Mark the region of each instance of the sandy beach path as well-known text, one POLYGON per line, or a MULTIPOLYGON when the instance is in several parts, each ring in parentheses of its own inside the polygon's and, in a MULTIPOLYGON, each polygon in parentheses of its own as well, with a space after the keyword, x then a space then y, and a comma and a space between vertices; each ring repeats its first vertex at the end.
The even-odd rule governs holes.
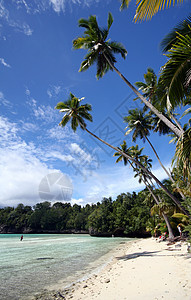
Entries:
POLYGON ((95 299, 100 300, 121 300, 125 299, 132 300, 138 299, 143 300, 174 300, 172 299, 181 300, 191 300, 191 255, 187 253, 187 244, 184 242, 178 242, 172 246, 167 246, 167 242, 158 242, 154 239, 150 238, 138 240, 126 247, 125 255, 115 257, 112 263, 107 266, 103 271, 80 283, 77 283, 69 293, 64 295, 66 299, 82 300, 91 300, 95 299))

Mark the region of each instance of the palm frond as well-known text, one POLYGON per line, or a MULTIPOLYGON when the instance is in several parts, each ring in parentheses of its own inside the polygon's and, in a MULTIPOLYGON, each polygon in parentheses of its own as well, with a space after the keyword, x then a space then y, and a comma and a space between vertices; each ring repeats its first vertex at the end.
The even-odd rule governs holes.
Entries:
MULTIPOLYGON (((171 1, 172 0, 154 0, 156 1, 150 0, 137 0, 136 4, 137 6, 136 13, 134 17, 134 20, 135 22, 140 21, 147 19, 148 20, 152 18, 158 11, 165 8, 166 5, 166 9, 170 7, 173 2, 173 7, 175 3, 175 0, 171 1)), ((179 3, 183 2, 183 0, 176 0, 177 3, 179 3)))
POLYGON ((79 27, 83 27, 89 29, 89 20, 82 18, 80 19, 79 19, 78 23, 79 27))
POLYGON ((117 54, 121 54, 122 58, 124 58, 125 59, 127 55, 127 51, 125 47, 120 43, 115 41, 111 41, 113 42, 108 42, 108 46, 111 47, 112 52, 113 52, 117 54))
POLYGON ((97 71, 96 75, 97 79, 99 79, 103 77, 109 70, 112 70, 113 71, 109 64, 107 62, 103 54, 101 53, 100 53, 97 58, 97 71))
POLYGON ((68 105, 63 102, 61 102, 57 103, 57 105, 55 107, 55 109, 68 109, 68 105))
POLYGON ((184 176, 189 178, 190 181, 191 177, 191 150, 190 152, 191 146, 191 127, 184 132, 184 133, 179 139, 177 143, 176 148, 175 156, 173 160, 173 163, 176 159, 176 162, 179 167, 179 168, 183 170, 183 174, 184 176))
POLYGON ((60 123, 58 124, 63 127, 68 123, 71 118, 67 113, 62 119, 60 123))
POLYGON ((130 1, 131 0, 121 0, 121 4, 120 9, 121 10, 128 8, 130 1))
POLYGON ((77 117, 73 117, 71 120, 71 126, 74 132, 75 132, 79 124, 78 125, 78 121, 77 117))
POLYGON ((107 22, 107 29, 101 29, 98 25, 97 21, 96 16, 90 16, 87 20, 83 19, 79 19, 79 27, 85 27, 84 36, 77 38, 73 41, 73 49, 84 49, 88 50, 88 54, 86 55, 84 60, 81 64, 79 71, 84 71, 88 69, 92 65, 96 62, 97 64, 97 72, 96 76, 99 80, 102 76, 110 70, 114 71, 113 70, 113 66, 116 61, 114 54, 120 54, 125 59, 127 52, 125 48, 122 44, 115 42, 110 42, 110 40, 106 41, 106 39, 109 33, 109 30, 113 22, 113 18, 111 13, 109 12, 107 22))
POLYGON ((80 117, 84 118, 89 121, 92 122, 93 121, 92 116, 92 115, 85 111, 79 111, 79 113, 80 117))
POLYGON ((189 108, 185 110, 180 119, 185 116, 189 114, 191 114, 191 107, 189 107, 189 108))
POLYGON ((174 44, 176 44, 178 41, 177 36, 178 38, 178 33, 184 36, 188 34, 190 35, 191 33, 191 16, 188 17, 188 18, 182 21, 174 28, 173 29, 169 34, 167 34, 160 44, 160 47, 162 52, 166 52, 172 48, 174 44))
POLYGON ((108 27, 108 32, 113 22, 113 17, 111 13, 109 11, 107 23, 108 27))
POLYGON ((163 68, 161 73, 160 80, 162 84, 168 88, 168 92, 172 109, 183 101, 185 97, 188 92, 185 87, 185 81, 187 72, 191 69, 191 39, 188 35, 184 36, 178 35, 179 42, 174 45, 168 52, 167 56, 169 59, 163 68))
POLYGON ((95 63, 96 63, 98 54, 96 51, 91 51, 93 52, 89 52, 85 57, 85 60, 82 62, 80 67, 79 72, 82 72, 86 70, 90 67, 95 63))
MULTIPOLYGON (((126 135, 130 134, 131 133, 133 129, 132 128, 128 130, 127 130, 125 134, 126 135)), ((127 128, 128 127, 124 128, 127 129, 127 128)))

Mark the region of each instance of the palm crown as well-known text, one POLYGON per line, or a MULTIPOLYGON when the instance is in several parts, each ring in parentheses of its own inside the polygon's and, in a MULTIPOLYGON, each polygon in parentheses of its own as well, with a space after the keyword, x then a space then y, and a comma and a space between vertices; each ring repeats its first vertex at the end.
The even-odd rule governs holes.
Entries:
POLYGON ((83 98, 80 99, 76 97, 71 93, 70 94, 68 100, 64 102, 59 102, 56 106, 55 108, 60 110, 60 112, 64 112, 65 113, 59 125, 64 127, 71 119, 71 127, 75 132, 77 128, 80 124, 80 126, 83 130, 86 128, 86 124, 84 120, 85 119, 92 122, 92 117, 90 113, 88 112, 92 110, 92 108, 90 104, 80 105, 81 100, 85 99, 83 98))
POLYGON ((191 53, 191 17, 185 20, 179 24, 165 37, 161 43, 161 48, 167 53, 166 55, 169 59, 162 69, 159 82, 168 90, 169 99, 171 106, 173 109, 178 105, 183 104, 184 106, 186 100, 190 102, 191 80, 191 65, 190 61, 191 53))
POLYGON ((125 59, 127 52, 123 45, 117 42, 107 40, 110 28, 113 22, 113 18, 111 14, 112 13, 108 13, 107 28, 102 30, 98 25, 96 18, 96 16, 90 16, 89 19, 79 19, 79 27, 85 27, 84 36, 78 38, 73 41, 73 45, 74 49, 84 49, 89 50, 84 60, 81 64, 79 71, 84 71, 88 69, 92 65, 97 62, 97 75, 96 75, 98 79, 104 75, 108 70, 113 70, 112 66, 116 61, 114 54, 120 54, 125 59))
POLYGON ((126 135, 133 131, 133 133, 132 140, 135 141, 139 137, 144 141, 146 136, 150 134, 149 131, 150 130, 152 129, 152 119, 150 115, 148 114, 143 115, 143 111, 139 110, 136 108, 137 109, 129 110, 128 113, 129 115, 125 117, 124 118, 124 122, 128 123, 128 125, 125 129, 129 128, 129 129, 126 133, 126 135))

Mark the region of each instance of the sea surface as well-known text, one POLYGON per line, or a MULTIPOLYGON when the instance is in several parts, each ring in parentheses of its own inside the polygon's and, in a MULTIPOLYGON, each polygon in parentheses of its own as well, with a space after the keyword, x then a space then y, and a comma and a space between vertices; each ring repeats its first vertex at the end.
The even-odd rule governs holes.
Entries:
POLYGON ((100 268, 110 260, 112 256, 111 251, 117 250, 121 243, 127 242, 133 240, 126 238, 104 238, 92 237, 88 235, 74 235, 52 234, 25 234, 22 242, 20 240, 21 235, 15 234, 0 234, 0 300, 16 300, 27 299, 33 295, 41 292, 45 289, 50 289, 58 284, 62 288, 68 286, 73 282, 86 277, 100 268))

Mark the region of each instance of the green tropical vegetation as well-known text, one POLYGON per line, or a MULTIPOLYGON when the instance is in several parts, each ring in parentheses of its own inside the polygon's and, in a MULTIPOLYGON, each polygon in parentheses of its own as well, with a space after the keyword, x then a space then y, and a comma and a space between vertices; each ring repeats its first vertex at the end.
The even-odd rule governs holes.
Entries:
POLYGON ((71 121, 71 126, 74 131, 76 131, 77 127, 79 126, 84 130, 97 139, 114 150, 119 152, 123 156, 130 160, 138 166, 149 176, 154 179, 157 184, 165 191, 176 205, 187 215, 188 215, 187 211, 184 208, 179 200, 165 187, 155 175, 138 160, 134 157, 126 153, 125 153, 118 148, 113 146, 97 136, 95 134, 88 130, 85 122, 84 119, 91 121, 92 121, 92 117, 90 113, 88 112, 92 109, 90 104, 80 105, 80 102, 85 98, 79 98, 75 97, 71 92, 70 95, 67 101, 63 102, 59 102, 55 108, 61 110, 59 111, 64 113, 64 116, 61 121, 59 125, 63 127, 65 127, 68 122, 71 121))
MULTIPOLYGON (((139 21, 152 19, 152 18, 158 11, 170 8, 172 4, 175 5, 175 3, 180 4, 184 1, 182 0, 173 1, 161 0, 137 0, 136 3, 136 10, 135 14, 134 19, 135 22, 139 21)), ((128 8, 130 1, 131 0, 121 0, 121 4, 120 9, 121 10, 128 8)))
MULTIPOLYGON (((0 208, 0 232, 3 233, 90 233, 91 235, 102 236, 119 236, 140 237, 149 236, 154 233, 155 227, 157 227, 158 234, 161 234, 164 230, 167 231, 166 225, 158 211, 157 213, 152 215, 151 210, 153 206, 152 200, 145 205, 146 197, 148 197, 148 193, 146 189, 138 193, 123 193, 117 196, 113 201, 111 197, 107 198, 103 198, 101 203, 97 201, 97 204, 87 204, 83 207, 74 203, 73 207, 70 203, 57 202, 52 205, 47 201, 41 203, 37 203, 34 207, 26 206, 19 204, 16 208, 10 207, 0 208)), ((174 213, 174 205, 171 201, 171 209, 168 214, 173 222, 174 230, 175 234, 178 234, 176 226, 178 224, 179 220, 176 215, 174 218, 171 213, 174 213)), ((179 217, 182 216, 179 212, 179 217)), ((184 220, 188 223, 187 219, 184 220)))
POLYGON ((145 105, 162 121, 166 124, 169 128, 177 137, 181 136, 183 132, 170 120, 161 112, 136 89, 123 75, 115 66, 116 61, 115 54, 120 54, 125 59, 127 52, 123 45, 121 43, 113 42, 106 40, 108 38, 109 30, 113 22, 113 18, 111 14, 112 13, 108 13, 107 28, 102 29, 98 25, 97 21, 96 16, 90 16, 89 19, 79 19, 79 27, 85 27, 84 36, 76 38, 73 42, 73 49, 84 49, 88 52, 84 60, 81 64, 79 71, 84 71, 88 69, 95 63, 97 64, 97 79, 101 78, 106 73, 110 70, 115 70, 116 72, 128 86, 145 105))
MULTIPOLYGON (((128 80, 116 67, 117 60, 115 55, 120 54, 122 58, 126 59, 127 51, 121 43, 109 39, 109 32, 113 22, 113 15, 109 12, 106 29, 99 27, 96 16, 91 16, 87 19, 80 19, 78 26, 84 29, 83 35, 73 40, 73 49, 84 49, 87 53, 80 66, 79 72, 85 71, 95 64, 97 68, 96 75, 99 80, 109 71, 115 71, 127 85, 136 95, 135 101, 141 100, 141 109, 129 110, 123 121, 127 123, 126 134, 132 135, 132 141, 137 143, 138 139, 148 143, 152 149, 159 163, 166 173, 167 179, 162 182, 153 174, 152 161, 143 148, 139 148, 139 145, 132 145, 128 147, 125 141, 119 146, 110 144, 96 135, 87 128, 87 121, 93 122, 91 112, 92 108, 90 104, 82 104, 83 98, 79 98, 71 93, 66 101, 60 102, 54 107, 64 114, 59 125, 64 128, 70 121, 72 130, 76 131, 79 127, 86 132, 115 151, 113 156, 117 158, 116 163, 122 162, 132 168, 135 177, 140 183, 144 183, 145 189, 138 193, 123 193, 117 196, 113 201, 111 197, 103 198, 102 202, 82 207, 76 204, 56 202, 52 205, 47 201, 39 203, 32 207, 19 204, 16 208, 6 207, 0 209, 0 232, 58 232, 62 233, 81 232, 88 232, 92 235, 141 236, 157 235, 168 231, 169 238, 173 239, 178 233, 177 226, 179 224, 191 238, 191 121, 188 117, 191 112, 190 104, 191 100, 190 94, 191 90, 191 17, 185 19, 172 30, 161 42, 161 49, 166 54, 167 62, 161 68, 158 78, 153 69, 148 68, 143 81, 136 82, 134 87, 128 80), (162 140, 163 136, 168 134, 170 142, 176 143, 176 148, 172 156, 172 162, 171 171, 168 171, 160 159, 157 150, 150 138, 151 133, 160 135, 162 140), (181 119, 187 115, 187 120, 184 124, 181 119)), ((171 6, 171 1, 138 0, 135 21, 149 19, 160 9, 171 6)), ((129 0, 121 0, 121 9, 128 8, 129 0)), ((183 1, 177 0, 177 4, 183 1)))
MULTIPOLYGON (((179 109, 184 110, 182 117, 191 113, 191 109, 185 107, 190 104, 190 83, 191 73, 190 63, 191 59, 190 54, 190 49, 191 29, 190 18, 187 19, 173 29, 162 41, 161 46, 167 57, 167 62, 161 69, 160 75, 158 80, 154 71, 149 67, 144 77, 144 82, 136 82, 137 89, 120 72, 115 65, 117 61, 114 54, 120 54, 125 59, 127 52, 122 43, 112 42, 108 37, 113 20, 111 13, 108 14, 107 28, 99 28, 97 21, 96 16, 90 16, 89 19, 79 19, 79 27, 84 28, 84 35, 75 39, 73 42, 74 49, 85 49, 87 53, 80 67, 80 72, 89 69, 93 64, 97 64, 97 79, 101 78, 110 70, 114 70, 133 91, 137 97, 135 101, 139 98, 144 106, 142 110, 129 110, 127 115, 123 120, 128 123, 128 129, 127 134, 132 134, 132 141, 136 141, 138 137, 143 140, 148 142, 156 156, 161 166, 165 171, 169 179, 166 183, 161 185, 160 181, 153 175, 151 161, 147 155, 142 155, 142 149, 138 149, 138 145, 127 148, 126 141, 119 148, 109 144, 87 130, 86 125, 80 121, 79 124, 83 129, 116 151, 114 156, 118 156, 117 162, 124 160, 125 165, 129 164, 132 168, 140 182, 144 182, 149 195, 155 203, 152 207, 151 211, 151 215, 157 215, 162 218, 168 229, 169 237, 174 238, 174 219, 178 219, 180 224, 185 227, 190 231, 191 207, 190 179, 191 161, 191 142, 190 119, 187 124, 182 125, 175 110, 179 109), (176 150, 172 162, 172 170, 170 173, 162 163, 155 148, 148 137, 151 131, 157 132, 161 135, 167 134, 173 137, 173 140, 176 144, 176 150)), ((135 20, 141 19, 150 18, 160 9, 171 5, 171 2, 161 1, 147 1, 143 0, 137 2, 138 8, 136 13, 135 20)), ((65 121, 70 119, 67 112, 59 125, 65 126, 65 121)), ((121 10, 129 5, 129 1, 121 1, 121 10)), ((57 105, 57 109, 64 109, 67 102, 57 105)), ((92 119, 84 117, 92 122, 92 119)))

